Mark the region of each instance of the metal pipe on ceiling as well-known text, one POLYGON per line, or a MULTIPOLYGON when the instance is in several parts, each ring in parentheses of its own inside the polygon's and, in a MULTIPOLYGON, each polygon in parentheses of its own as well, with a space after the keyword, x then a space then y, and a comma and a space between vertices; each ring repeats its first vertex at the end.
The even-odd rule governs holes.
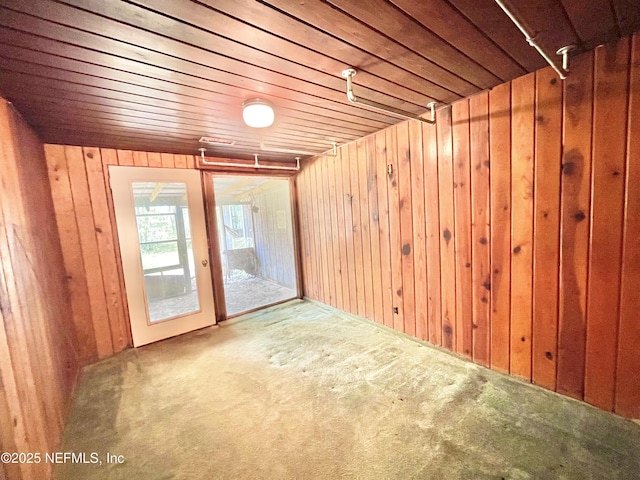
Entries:
POLYGON ((510 19, 523 34, 530 46, 534 47, 545 60, 554 70, 562 80, 566 79, 569 72, 568 63, 570 52, 576 48, 574 45, 564 46, 557 50, 556 54, 562 56, 562 67, 557 66, 553 60, 546 54, 537 42, 536 35, 532 34, 528 28, 519 20, 516 17, 506 4, 501 0, 495 0, 496 2, 510 19))
POLYGON ((351 103, 364 105, 379 111, 389 114, 407 119, 417 120, 432 125, 436 124, 435 115, 435 102, 430 102, 427 106, 429 109, 431 114, 431 118, 427 119, 415 114, 381 104, 377 102, 356 97, 353 91, 353 77, 358 73, 353 67, 343 70, 342 75, 346 80, 346 94, 348 99, 351 103))
POLYGON ((254 158, 255 160, 253 164, 246 164, 244 163, 207 161, 204 154, 206 150, 205 148, 200 148, 199 150, 201 154, 201 161, 203 165, 226 167, 233 167, 255 169, 285 170, 290 171, 300 171, 300 157, 295 157, 297 166, 293 167, 274 165, 270 165, 260 164, 258 158, 258 154, 254 154, 254 158))

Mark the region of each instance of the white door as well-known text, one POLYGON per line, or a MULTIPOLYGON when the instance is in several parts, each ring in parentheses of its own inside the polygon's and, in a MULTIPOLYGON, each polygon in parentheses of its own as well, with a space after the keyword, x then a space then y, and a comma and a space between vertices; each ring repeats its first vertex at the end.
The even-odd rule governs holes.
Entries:
POLYGON ((200 174, 197 170, 110 166, 109 170, 131 325, 133 342, 136 347, 215 324, 213 296, 200 174))

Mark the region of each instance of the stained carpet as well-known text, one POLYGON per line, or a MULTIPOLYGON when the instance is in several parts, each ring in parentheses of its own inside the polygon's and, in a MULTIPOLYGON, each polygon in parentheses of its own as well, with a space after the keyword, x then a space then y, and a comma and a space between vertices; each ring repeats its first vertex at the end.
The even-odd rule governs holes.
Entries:
POLYGON ((222 325, 123 353, 83 370, 61 450, 84 453, 89 461, 97 456, 99 463, 64 463, 56 466, 53 478, 62 479, 481 479, 640 479, 640 425, 486 369, 362 319, 314 303, 295 301, 236 318, 222 325))

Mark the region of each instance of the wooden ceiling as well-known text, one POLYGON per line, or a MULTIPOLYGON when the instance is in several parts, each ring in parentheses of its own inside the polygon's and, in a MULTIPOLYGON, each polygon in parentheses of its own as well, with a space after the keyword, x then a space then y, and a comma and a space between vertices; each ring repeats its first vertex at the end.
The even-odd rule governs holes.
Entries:
MULTIPOLYGON (((493 0, 127 0, 0 0, 0 94, 12 102, 45 142, 188 154, 197 153, 203 135, 230 141, 234 145, 205 145, 208 155, 239 158, 292 159, 294 155, 277 149, 319 153, 330 149, 332 142, 343 144, 402 120, 347 102, 342 70, 353 65, 359 72, 354 81, 355 95, 417 114, 424 113, 430 100, 444 105, 546 65, 493 0), (242 124, 241 102, 258 96, 275 104, 276 121, 272 127, 258 131, 242 124), (261 151, 260 137, 268 151, 261 151)), ((513 11, 535 31, 538 40, 552 56, 559 47, 574 43, 584 49, 640 29, 640 0, 536 0, 514 3, 513 11)))

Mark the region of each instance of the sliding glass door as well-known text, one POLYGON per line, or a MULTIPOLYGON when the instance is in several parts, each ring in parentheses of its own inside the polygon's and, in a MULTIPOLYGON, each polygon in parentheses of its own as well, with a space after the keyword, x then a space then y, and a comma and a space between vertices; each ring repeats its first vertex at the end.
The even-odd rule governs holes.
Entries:
POLYGON ((290 180, 286 178, 251 176, 214 175, 213 180, 216 223, 227 316, 232 316, 298 297, 296 259, 292 216, 290 180))

